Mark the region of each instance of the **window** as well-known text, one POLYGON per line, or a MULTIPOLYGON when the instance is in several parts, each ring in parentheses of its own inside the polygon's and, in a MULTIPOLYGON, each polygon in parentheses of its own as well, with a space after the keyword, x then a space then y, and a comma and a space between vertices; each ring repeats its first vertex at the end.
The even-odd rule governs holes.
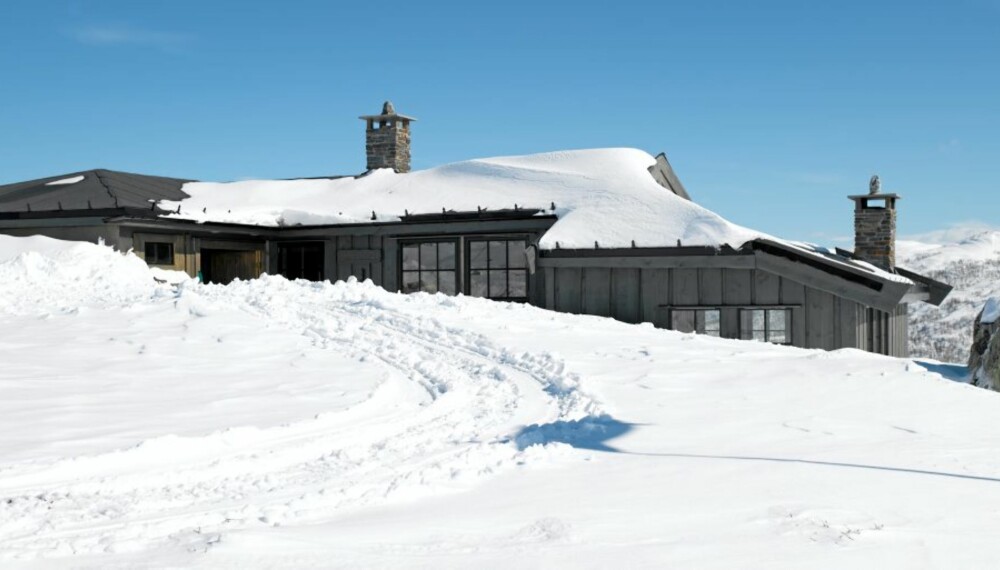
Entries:
POLYGON ((721 325, 720 310, 716 309, 673 309, 671 312, 671 329, 683 332, 695 332, 699 334, 704 334, 717 337, 721 336, 721 325))
POLYGON ((145 251, 144 255, 148 265, 174 265, 174 248, 173 243, 159 242, 150 242, 148 240, 145 244, 145 251))
POLYGON ((741 339, 763 341, 781 344, 791 344, 790 326, 791 322, 791 309, 745 309, 740 311, 740 321, 741 339))
POLYGON ((471 296, 510 301, 527 301, 527 267, 525 253, 527 244, 525 239, 492 239, 468 241, 469 292, 471 296))
POLYGON ((440 292, 451 295, 457 294, 457 268, 456 259, 457 241, 440 241, 403 244, 401 252, 401 263, 402 291, 406 293, 422 291, 430 293, 440 292))

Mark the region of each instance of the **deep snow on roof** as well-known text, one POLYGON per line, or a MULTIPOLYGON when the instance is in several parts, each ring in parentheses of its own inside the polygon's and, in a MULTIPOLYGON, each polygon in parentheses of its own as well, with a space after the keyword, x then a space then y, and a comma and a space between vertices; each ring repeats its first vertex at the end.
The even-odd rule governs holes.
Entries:
POLYGON ((559 219, 540 241, 540 248, 593 248, 596 242, 602 247, 651 247, 689 245, 737 247, 764 234, 733 224, 713 212, 680 197, 657 183, 648 171, 656 159, 640 149, 617 148, 553 152, 532 155, 471 160, 403 174, 381 169, 360 177, 219 183, 188 182, 183 190, 192 196, 182 202, 164 203, 163 208, 177 212, 168 216, 199 221, 240 223, 269 226, 398 221, 405 212, 413 214, 484 209, 541 208, 559 219))

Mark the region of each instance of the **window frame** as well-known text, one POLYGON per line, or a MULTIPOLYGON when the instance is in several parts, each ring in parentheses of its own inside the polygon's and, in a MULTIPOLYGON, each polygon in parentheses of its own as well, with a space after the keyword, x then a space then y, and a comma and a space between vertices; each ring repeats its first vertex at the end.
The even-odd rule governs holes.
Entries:
POLYGON ((670 330, 689 333, 700 334, 717 338, 722 338, 722 307, 676 307, 669 310, 669 318, 670 330), (675 319, 681 313, 693 313, 693 330, 689 331, 683 331, 675 326, 675 319), (706 315, 709 311, 717 313, 716 328, 708 329, 706 315))
POLYGON ((453 273, 455 281, 454 292, 442 292, 447 295, 455 295, 463 289, 460 280, 460 272, 461 246, 460 239, 456 237, 452 238, 436 237, 438 238, 410 239, 398 241, 398 290, 404 293, 429 292, 419 287, 416 291, 409 291, 405 290, 406 274, 417 273, 418 285, 422 282, 421 273, 435 273, 436 291, 432 294, 440 292, 440 273, 453 273), (422 255, 422 245, 429 244, 436 244, 435 253, 436 258, 440 259, 440 250, 439 245, 443 243, 453 244, 454 248, 454 267, 450 269, 440 269, 436 262, 436 269, 421 269, 422 255), (417 246, 418 255, 417 262, 417 269, 406 269, 404 265, 404 254, 406 247, 417 246))
POLYGON ((748 340, 783 345, 793 345, 792 331, 793 315, 791 307, 763 307, 752 307, 740 308, 738 317, 739 333, 740 340, 748 340), (778 312, 784 313, 783 328, 775 329, 772 325, 772 314, 778 312), (753 313, 757 311, 763 312, 764 329, 754 328, 753 313), (783 332, 784 341, 773 340, 773 333, 783 332), (758 332, 763 334, 763 340, 755 338, 758 332), (749 319, 749 327, 744 325, 745 319, 749 319))
POLYGON ((175 266, 175 244, 171 241, 166 241, 146 240, 143 244, 143 252, 144 258, 148 265, 167 266, 175 266), (166 250, 166 256, 159 255, 160 252, 156 251, 159 246, 165 246, 166 250))
POLYGON ((510 242, 523 242, 525 251, 531 244, 530 237, 526 235, 489 235, 466 237, 464 241, 463 269, 464 281, 463 293, 468 296, 472 296, 472 271, 486 271, 486 296, 476 297, 504 302, 529 303, 531 294, 531 280, 527 259, 525 259, 523 267, 510 267, 510 242), (506 280, 505 296, 490 296, 489 271, 504 271, 506 280), (487 262, 485 268, 472 268, 472 261, 473 243, 486 243, 487 262), (490 242, 503 242, 505 255, 503 267, 493 267, 490 256, 490 242), (510 296, 510 276, 512 272, 524 273, 524 296, 510 296))

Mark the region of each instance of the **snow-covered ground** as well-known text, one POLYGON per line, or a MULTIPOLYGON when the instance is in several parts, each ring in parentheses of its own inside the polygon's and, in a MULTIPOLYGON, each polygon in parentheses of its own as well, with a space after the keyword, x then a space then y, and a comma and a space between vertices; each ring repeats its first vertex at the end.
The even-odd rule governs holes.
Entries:
POLYGON ((158 284, 140 260, 99 246, 0 237, 0 568, 311 568, 993 568, 1000 546, 990 530, 1000 526, 1000 435, 989 428, 1000 413, 1000 395, 949 380, 952 368, 846 350, 831 353, 704 337, 478 299, 388 293, 368 283, 317 284, 271 277, 228 285, 158 284))
POLYGON ((1000 296, 1000 231, 987 230, 964 233, 954 230, 926 236, 927 241, 899 241, 897 245, 898 264, 952 285, 954 289, 939 308, 925 303, 910 304, 910 339, 911 355, 933 358, 943 361, 965 363, 968 359, 972 336, 973 322, 989 297, 1000 296))

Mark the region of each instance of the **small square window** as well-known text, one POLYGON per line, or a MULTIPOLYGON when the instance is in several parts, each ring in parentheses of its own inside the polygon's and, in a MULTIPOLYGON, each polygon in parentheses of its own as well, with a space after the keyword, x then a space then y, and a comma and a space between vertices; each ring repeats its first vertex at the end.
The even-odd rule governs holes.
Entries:
POLYGON ((781 344, 787 344, 791 343, 790 326, 791 320, 790 309, 784 308, 780 309, 744 309, 740 311, 740 339, 751 340, 781 344))
POLYGON ((148 265, 174 265, 174 250, 173 243, 161 242, 145 242, 145 259, 148 265))
POLYGON ((717 337, 721 336, 721 312, 717 309, 676 309, 671 311, 671 329, 683 332, 692 332, 717 337))

